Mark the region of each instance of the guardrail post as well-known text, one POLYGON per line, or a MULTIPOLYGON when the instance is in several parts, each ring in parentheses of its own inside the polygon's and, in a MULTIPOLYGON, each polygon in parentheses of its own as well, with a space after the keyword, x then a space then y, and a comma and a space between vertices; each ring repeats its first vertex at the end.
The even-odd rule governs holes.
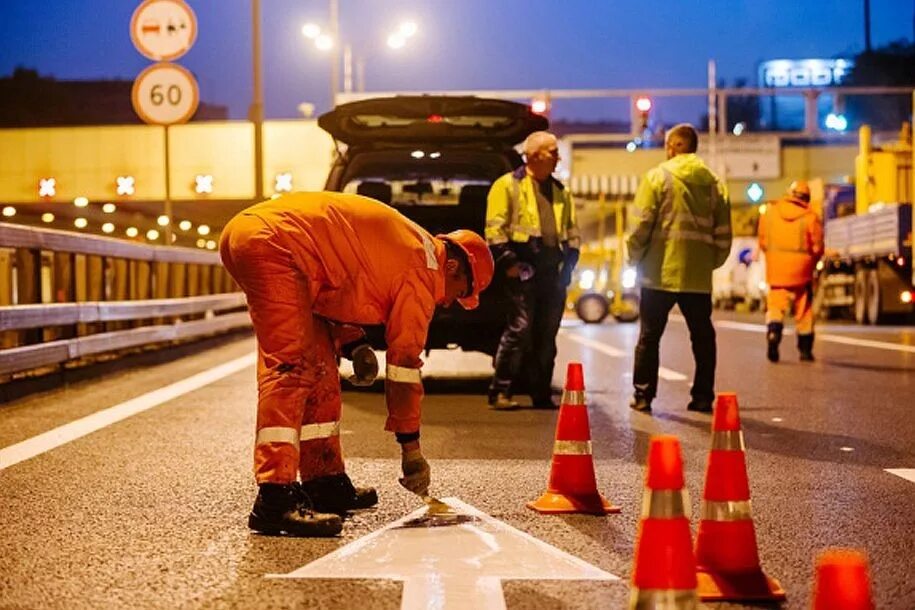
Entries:
MULTIPOLYGON (((30 304, 41 303, 41 250, 18 248, 16 252, 16 264, 17 304, 30 304)), ((41 342, 43 337, 42 328, 21 331, 21 335, 25 344, 29 344, 41 342)))
MULTIPOLYGON (((105 261, 103 257, 89 254, 86 258, 86 268, 85 272, 86 282, 86 291, 85 300, 98 302, 105 300, 106 285, 105 270, 105 261)), ((92 334, 97 332, 101 332, 104 327, 104 323, 93 323, 85 325, 85 334, 92 334)))
MULTIPOLYGON (((13 252, 8 249, 0 249, 0 305, 13 305, 13 252)), ((18 343, 18 335, 17 331, 5 331, 0 334, 0 347, 4 348, 15 347, 18 343)))
MULTIPOLYGON (((75 300, 74 254, 65 252, 53 252, 53 259, 52 282, 53 301, 59 303, 69 303, 75 300)), ((76 326, 62 326, 55 329, 48 329, 54 333, 52 338, 73 338, 76 333, 76 326)))
MULTIPOLYGON (((128 299, 130 284, 128 260, 120 258, 110 259, 112 271, 111 281, 109 295, 109 300, 116 301, 122 301, 128 299)), ((119 321, 108 323, 108 330, 117 330, 125 328, 129 324, 119 321)))

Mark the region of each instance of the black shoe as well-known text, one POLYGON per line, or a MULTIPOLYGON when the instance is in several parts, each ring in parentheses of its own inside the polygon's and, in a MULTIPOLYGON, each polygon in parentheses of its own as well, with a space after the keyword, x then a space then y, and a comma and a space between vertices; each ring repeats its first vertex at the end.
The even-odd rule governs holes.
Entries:
POLYGON ((373 488, 356 488, 347 475, 343 473, 335 475, 320 477, 301 483, 301 487, 310 498, 315 510, 324 513, 333 513, 342 515, 351 510, 370 508, 378 503, 377 491, 373 488))
POLYGON ((812 334, 799 334, 797 338, 797 344, 799 352, 799 360, 809 362, 815 360, 812 351, 814 339, 814 335, 812 334))
POLYGON ((705 413, 713 413, 713 407, 711 401, 705 400, 693 399, 687 406, 687 410, 696 412, 705 413))
POLYGON ((767 358, 770 362, 777 363, 779 360, 779 345, 782 338, 783 324, 778 322, 772 322, 767 325, 767 358))
POLYGON ((316 512, 312 506, 309 498, 298 483, 282 484, 263 483, 259 487, 259 492, 248 520, 249 529, 268 535, 285 535, 299 537, 333 537, 342 531, 342 520, 338 515, 316 512))
POLYGON ((651 412, 651 399, 644 396, 636 394, 631 399, 629 404, 630 408, 636 411, 643 412, 651 412))

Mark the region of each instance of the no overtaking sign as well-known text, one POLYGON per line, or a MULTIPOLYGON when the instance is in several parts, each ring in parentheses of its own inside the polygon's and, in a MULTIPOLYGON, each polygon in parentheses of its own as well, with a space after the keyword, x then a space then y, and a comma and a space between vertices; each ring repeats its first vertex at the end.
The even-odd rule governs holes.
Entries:
POLYGON ((135 10, 131 19, 130 30, 131 39, 139 52, 148 58, 157 61, 169 61, 181 57, 189 50, 196 40, 197 30, 196 16, 188 4, 182 0, 144 0, 135 10))

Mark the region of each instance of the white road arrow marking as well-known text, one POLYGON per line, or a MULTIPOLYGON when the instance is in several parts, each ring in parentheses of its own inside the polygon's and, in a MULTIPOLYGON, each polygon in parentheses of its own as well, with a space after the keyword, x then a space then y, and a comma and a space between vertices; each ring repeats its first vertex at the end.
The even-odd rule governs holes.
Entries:
POLYGON ((501 580, 586 580, 615 581, 619 578, 502 522, 455 498, 443 498, 445 502, 462 513, 476 516, 479 521, 444 527, 403 528, 404 523, 426 513, 423 508, 288 574, 267 575, 272 578, 291 578, 390 579, 404 581, 401 610, 423 610, 430 608, 449 610, 472 608, 479 610, 504 610, 506 606, 501 585, 501 580))

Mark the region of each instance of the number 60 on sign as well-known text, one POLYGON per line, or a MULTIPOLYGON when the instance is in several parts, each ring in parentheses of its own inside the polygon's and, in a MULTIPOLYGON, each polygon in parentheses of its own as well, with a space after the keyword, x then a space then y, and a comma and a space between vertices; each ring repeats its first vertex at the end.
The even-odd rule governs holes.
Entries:
POLYGON ((162 62, 148 67, 136 77, 132 90, 132 104, 139 117, 147 123, 165 125, 183 123, 190 119, 198 107, 199 93, 197 82, 189 71, 177 64, 162 62))

